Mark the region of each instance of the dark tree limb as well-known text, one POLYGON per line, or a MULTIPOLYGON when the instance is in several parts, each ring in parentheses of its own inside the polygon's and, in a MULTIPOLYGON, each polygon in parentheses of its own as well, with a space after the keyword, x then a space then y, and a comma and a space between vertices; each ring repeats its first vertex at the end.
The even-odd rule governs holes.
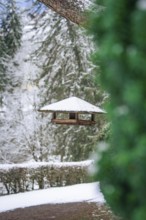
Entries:
POLYGON ((43 3, 44 4, 49 8, 50 8, 62 16, 71 21, 77 24, 84 24, 86 19, 85 18, 84 12, 86 8, 86 7, 90 1, 91 0, 38 0, 38 1, 43 3))

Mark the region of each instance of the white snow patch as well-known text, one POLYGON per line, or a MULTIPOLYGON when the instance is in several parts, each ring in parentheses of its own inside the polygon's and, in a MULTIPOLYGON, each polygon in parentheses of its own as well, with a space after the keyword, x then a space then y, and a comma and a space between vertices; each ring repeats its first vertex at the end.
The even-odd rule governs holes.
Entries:
POLYGON ((103 196, 101 192, 100 193, 99 183, 86 183, 84 184, 79 184, 70 186, 60 187, 51 188, 47 189, 28 192, 11 195, 4 196, 0 197, 0 212, 4 212, 9 210, 13 210, 19 208, 23 208, 27 207, 40 205, 45 204, 55 204, 62 203, 83 202, 91 202, 104 203, 105 201, 103 196))

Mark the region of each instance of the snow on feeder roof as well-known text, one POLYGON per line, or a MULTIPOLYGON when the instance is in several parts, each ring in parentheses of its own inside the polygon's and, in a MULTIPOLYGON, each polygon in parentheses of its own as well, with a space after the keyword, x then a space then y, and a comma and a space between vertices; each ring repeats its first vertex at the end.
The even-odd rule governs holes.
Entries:
POLYGON ((85 101, 79 98, 75 97, 69 97, 71 98, 67 98, 61 101, 59 101, 55 103, 42 107, 39 111, 44 112, 74 112, 91 113, 105 113, 105 111, 104 111, 100 108, 85 101))
POLYGON ((85 101, 79 98, 75 97, 71 97, 61 101, 47 105, 43 107, 38 111, 43 112, 52 112, 53 114, 52 122, 58 124, 69 124, 88 125, 95 124, 95 119, 94 121, 95 115, 95 114, 100 113, 105 113, 105 111, 100 108, 85 101), (61 114, 62 112, 62 116, 61 114), (89 116, 90 114, 90 118, 89 116))

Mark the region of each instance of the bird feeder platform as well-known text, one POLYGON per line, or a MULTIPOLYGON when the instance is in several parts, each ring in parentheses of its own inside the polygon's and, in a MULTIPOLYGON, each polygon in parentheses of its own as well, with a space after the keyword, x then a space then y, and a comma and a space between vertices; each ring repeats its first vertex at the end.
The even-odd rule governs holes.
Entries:
POLYGON ((43 107, 38 111, 47 113, 51 112, 52 114, 52 118, 51 122, 57 124, 76 125, 93 125, 96 123, 95 119, 95 115, 98 114, 102 114, 106 112, 100 108, 85 101, 79 98, 75 97, 71 97, 60 101, 43 107))

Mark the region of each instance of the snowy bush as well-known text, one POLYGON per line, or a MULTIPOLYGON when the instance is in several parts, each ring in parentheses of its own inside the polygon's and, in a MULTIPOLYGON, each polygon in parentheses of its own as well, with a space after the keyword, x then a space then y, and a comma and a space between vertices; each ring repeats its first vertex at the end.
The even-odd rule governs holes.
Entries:
POLYGON ((85 161, 81 162, 77 162, 55 163, 50 163, 48 162, 40 163, 16 164, 4 164, 0 165, 0 183, 3 187, 0 187, 0 193, 1 195, 6 194, 10 194, 28 191, 36 189, 42 189, 50 187, 63 186, 81 183, 89 182, 88 172, 87 171, 89 167, 92 163, 92 161, 85 161))

